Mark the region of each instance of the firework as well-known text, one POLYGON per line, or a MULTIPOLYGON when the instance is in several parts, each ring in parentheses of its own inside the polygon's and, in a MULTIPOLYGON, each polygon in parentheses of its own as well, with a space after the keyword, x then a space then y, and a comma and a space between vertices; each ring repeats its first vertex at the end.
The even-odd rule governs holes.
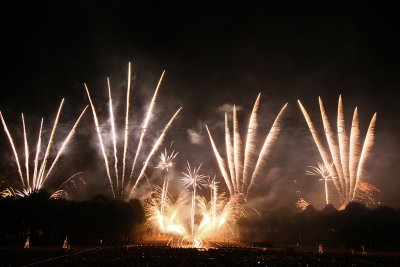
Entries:
POLYGON ((255 139, 258 127, 257 120, 257 113, 259 106, 260 98, 260 94, 259 94, 254 104, 247 131, 247 135, 243 154, 242 142, 239 130, 236 107, 233 108, 233 143, 228 123, 227 114, 225 114, 225 141, 228 166, 229 171, 227 171, 225 163, 218 150, 207 125, 206 127, 212 147, 215 156, 220 170, 231 196, 238 194, 248 195, 251 189, 256 183, 257 178, 260 176, 261 170, 264 167, 273 145, 276 141, 280 131, 279 130, 282 116, 288 104, 284 105, 277 116, 271 128, 257 157, 255 151, 255 139))
POLYGON ((179 213, 184 204, 186 203, 188 198, 188 194, 186 190, 183 190, 176 200, 175 200, 166 192, 164 197, 164 188, 160 188, 159 186, 155 186, 150 196, 144 203, 147 215, 147 223, 158 228, 161 232, 181 235, 185 235, 186 231, 180 222, 179 213))
MULTIPOLYGON (((166 147, 164 151, 164 153, 163 151, 159 157, 160 159, 158 166, 157 164, 156 168, 161 169, 162 172, 166 171, 168 173, 169 169, 173 167, 173 161, 176 157, 178 153, 173 150, 170 154, 168 153, 166 147)), ((165 215, 164 214, 165 206, 167 198, 169 182, 169 176, 165 175, 162 189, 161 200, 161 216, 165 215)), ((172 142, 171 145, 172 147, 172 142)))
POLYGON ((165 147, 164 153, 163 151, 159 157, 160 160, 156 168, 161 170, 162 171, 166 170, 168 172, 171 167, 172 169, 173 165, 173 161, 176 157, 178 154, 179 153, 174 151, 176 150, 174 150, 170 153, 168 152, 166 148, 165 147))
POLYGON ((8 138, 14 156, 21 182, 21 189, 8 189, 8 191, 3 191, 2 196, 18 196, 23 197, 39 191, 41 190, 48 179, 62 154, 73 136, 78 125, 87 108, 86 106, 78 118, 57 152, 53 161, 48 170, 46 168, 47 162, 49 161, 54 141, 54 136, 56 132, 64 101, 63 98, 56 115, 56 116, 45 152, 42 158, 40 160, 41 152, 41 146, 43 123, 43 117, 41 120, 38 139, 36 147, 35 156, 34 160, 31 165, 29 157, 30 151, 24 115, 21 114, 23 133, 24 148, 25 168, 25 176, 23 173, 21 168, 20 159, 12 137, 2 113, 0 111, 0 116, 4 130, 8 138), (33 171, 29 171, 31 167, 33 167, 33 171), (39 166, 39 161, 40 163, 40 169, 39 166))
POLYGON ((201 188, 202 186, 206 186, 206 182, 205 181, 206 176, 199 173, 201 166, 201 165, 192 169, 188 161, 187 163, 187 172, 182 172, 183 176, 182 181, 185 188, 190 187, 192 187, 192 191, 191 212, 191 233, 193 236, 194 232, 194 219, 195 215, 196 195, 196 191, 197 187, 201 188))
POLYGON ((128 67, 127 96, 126 101, 125 124, 123 136, 124 141, 122 159, 122 175, 119 175, 119 163, 120 161, 118 155, 118 134, 116 129, 114 112, 112 102, 111 88, 109 79, 107 79, 109 100, 109 118, 111 126, 111 136, 101 133, 97 113, 88 89, 85 83, 86 92, 92 109, 93 117, 104 163, 112 194, 116 198, 121 198, 125 196, 128 198, 134 196, 135 190, 137 186, 144 176, 148 165, 153 156, 161 145, 164 140, 166 133, 180 111, 181 107, 176 111, 166 125, 147 155, 145 160, 135 181, 133 182, 132 180, 137 162, 142 150, 149 124, 153 115, 156 99, 165 71, 162 74, 154 93, 141 128, 142 130, 139 139, 134 158, 133 158, 131 171, 129 176, 126 175, 126 169, 127 153, 129 145, 129 126, 130 100, 131 78, 131 64, 129 63, 128 67), (113 153, 114 173, 111 173, 110 168, 110 161, 104 143, 104 138, 110 138, 111 142, 113 145, 113 153), (128 176, 128 180, 124 178, 128 176))
POLYGON ((194 240, 201 240, 213 238, 216 238, 224 226, 225 227, 230 228, 234 224, 235 224, 240 217, 245 216, 245 211, 242 205, 241 206, 242 201, 241 196, 237 194, 231 197, 226 197, 225 193, 218 194, 216 190, 214 190, 214 195, 209 203, 204 197, 198 197, 199 208, 201 212, 202 218, 197 231, 194 236, 194 240))
POLYGON ((329 203, 329 199, 328 182, 332 180, 328 169, 321 161, 320 163, 319 161, 318 166, 309 166, 309 170, 306 171, 306 174, 309 175, 313 176, 317 176, 321 177, 320 181, 324 181, 325 195, 326 201, 326 205, 330 204, 329 203))
POLYGON ((60 185, 56 190, 50 197, 51 198, 58 199, 62 198, 67 199, 69 199, 69 196, 67 190, 69 185, 71 185, 75 188, 77 188, 77 184, 80 183, 81 183, 84 185, 86 185, 86 183, 82 177, 81 179, 81 175, 84 173, 82 172, 77 172, 71 176, 60 185))
POLYGON ((372 118, 360 153, 360 134, 357 107, 354 111, 350 136, 350 143, 347 136, 343 111, 343 103, 340 95, 338 105, 337 130, 337 135, 336 137, 329 122, 327 113, 326 113, 322 99, 319 97, 319 103, 323 125, 324 125, 326 138, 328 144, 328 148, 325 147, 321 140, 309 115, 303 105, 298 101, 300 107, 308 125, 321 156, 327 172, 332 180, 339 197, 342 208, 348 203, 357 199, 357 194, 361 193, 360 187, 363 177, 365 165, 369 157, 374 141, 374 136, 376 121, 376 112, 372 118))

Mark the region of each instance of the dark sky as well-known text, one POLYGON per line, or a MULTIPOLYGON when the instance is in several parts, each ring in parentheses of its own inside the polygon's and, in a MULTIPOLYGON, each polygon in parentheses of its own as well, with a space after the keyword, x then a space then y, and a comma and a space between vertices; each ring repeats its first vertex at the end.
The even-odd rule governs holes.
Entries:
MULTIPOLYGON (((315 178, 304 175, 305 168, 321 160, 319 156, 296 102, 301 99, 319 126, 318 96, 323 97, 332 122, 334 123, 338 96, 342 93, 348 124, 355 106, 359 108, 363 137, 373 112, 378 112, 376 142, 365 179, 383 190, 376 197, 385 204, 398 207, 400 180, 397 173, 400 123, 397 93, 399 89, 399 46, 398 17, 391 6, 347 7, 340 13, 328 8, 313 11, 305 6, 277 8, 270 6, 201 6, 199 2, 186 6, 149 4, 145 6, 112 1, 105 4, 64 2, 60 3, 14 3, 3 6, 1 18, 2 50, 2 92, 0 107, 16 136, 20 128, 19 113, 25 112, 32 144, 37 136, 39 118, 44 116, 48 123, 52 121, 61 97, 66 97, 66 106, 60 128, 69 126, 87 102, 83 84, 87 82, 92 91, 96 106, 106 108, 106 77, 110 76, 115 88, 115 97, 122 117, 124 106, 123 102, 126 71, 128 60, 134 63, 133 116, 138 123, 159 76, 164 68, 167 72, 158 101, 154 127, 162 128, 162 123, 180 106, 184 108, 175 125, 176 132, 168 137, 166 143, 174 140, 176 149, 180 151, 177 173, 183 170, 187 158, 194 164, 204 163, 203 171, 208 174, 219 174, 203 125, 207 122, 214 130, 219 146, 223 149, 222 133, 215 130, 223 122, 224 114, 218 111, 224 104, 238 104, 241 108, 239 116, 242 125, 247 123, 250 111, 258 92, 262 93, 260 119, 262 126, 270 126, 275 115, 284 103, 290 103, 283 122, 286 129, 293 129, 279 138, 254 198, 261 207, 292 205, 298 188, 307 200, 319 208, 323 205, 323 185, 315 178), (192 144, 186 129, 191 129, 200 135, 199 144, 192 144)), ((93 133, 93 120, 89 110, 81 124, 81 128, 62 161, 56 180, 78 171, 84 171, 88 181, 85 195, 91 196, 107 191, 107 179, 94 145, 97 141, 93 133)), ((6 136, 1 134, 2 175, 10 177, 16 174, 6 136)))

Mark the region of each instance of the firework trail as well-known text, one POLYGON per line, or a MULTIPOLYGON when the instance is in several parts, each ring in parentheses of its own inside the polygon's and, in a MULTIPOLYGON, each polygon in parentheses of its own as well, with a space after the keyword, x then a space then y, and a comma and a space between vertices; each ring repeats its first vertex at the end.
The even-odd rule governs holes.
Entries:
MULTIPOLYGON (((234 191, 237 192, 236 176, 235 172, 234 161, 233 149, 232 145, 232 141, 230 133, 230 131, 228 123, 227 113, 225 113, 225 135, 226 149, 228 165, 230 173, 231 181, 233 188, 234 191)), ((213 150, 215 146, 216 145, 213 145, 213 150)))
POLYGON ((191 233, 193 236, 194 232, 194 219, 195 215, 196 197, 196 191, 197 187, 201 188, 201 187, 206 185, 204 178, 207 176, 198 173, 201 167, 201 165, 192 169, 189 163, 190 162, 187 162, 188 166, 187 167, 187 172, 181 172, 184 176, 182 179, 183 184, 185 188, 190 187, 192 187, 192 191, 191 212, 191 233))
POLYGON ((95 124, 97 134, 98 134, 99 141, 105 164, 105 166, 111 189, 112 193, 115 199, 116 196, 110 172, 109 167, 108 159, 105 150, 103 140, 101 134, 98 120, 95 108, 91 98, 90 95, 88 88, 86 84, 84 84, 89 100, 92 110, 92 112, 95 124))
POLYGON ((143 124, 142 126, 142 130, 139 141, 136 151, 131 170, 130 179, 132 178, 134 171, 137 159, 142 147, 143 139, 145 135, 152 113, 155 103, 156 99, 163 77, 165 73, 165 71, 163 71, 156 88, 149 107, 143 124))
MULTIPOLYGON (((123 159, 123 164, 122 171, 123 171, 122 175, 121 184, 122 190, 124 189, 124 180, 126 168, 126 156, 128 144, 129 121, 129 117, 130 99, 131 78, 131 64, 129 61, 128 68, 127 88, 126 108, 125 120, 124 137, 123 159)), ((121 195, 123 192, 123 190, 122 192, 121 190, 121 195)))
POLYGON ((34 169, 33 180, 33 184, 36 184, 37 176, 38 160, 41 148, 41 138, 43 123, 43 119, 42 117, 39 132, 39 133, 37 145, 35 158, 34 163, 34 169))
MULTIPOLYGON (((48 143, 45 153, 44 158, 41 165, 39 172, 39 177, 37 186, 39 186, 40 188, 44 181, 43 182, 46 166, 47 162, 53 142, 54 135, 57 128, 59 119, 63 105, 64 101, 64 98, 63 98, 59 107, 53 126, 48 143)), ((38 189, 38 187, 35 188, 38 189)))
POLYGON ((349 140, 346 131, 344 116, 343 107, 342 97, 340 96, 339 95, 338 108, 338 116, 337 120, 338 136, 339 147, 340 157, 340 161, 342 166, 343 174, 345 180, 345 184, 344 188, 348 194, 350 191, 350 180, 349 157, 350 153, 348 149, 346 149, 349 145, 349 140))
POLYGON ((355 198, 357 188, 363 175, 366 162, 370 154, 372 147, 374 143, 374 136, 376 121, 376 116, 377 114, 375 113, 372 118, 370 123, 364 143, 361 153, 361 154, 358 166, 356 179, 354 188, 353 193, 353 198, 355 198))
POLYGON ((112 136, 113 145, 114 155, 114 168, 116 180, 116 189, 118 193, 119 191, 119 184, 118 167, 118 163, 116 139, 115 127, 114 116, 112 100, 111 89, 109 78, 107 78, 108 89, 109 97, 109 111, 111 124, 112 136))
POLYGON ((30 186, 29 183, 29 149, 28 145, 27 136, 26 130, 24 116, 22 112, 21 115, 23 127, 24 140, 25 152, 25 160, 26 176, 27 184, 28 188, 30 186))
POLYGON ((228 174, 226 171, 225 167, 224 162, 217 149, 214 141, 209 130, 207 125, 205 125, 206 129, 208 133, 213 150, 219 166, 223 177, 230 193, 231 196, 232 194, 233 196, 234 192, 232 185, 234 182, 233 178, 231 184, 231 179, 230 179, 228 174))
POLYGON ((0 111, 0 116, 3 126, 5 132, 9 140, 11 147, 13 151, 19 174, 23 187, 25 187, 25 184, 23 176, 21 169, 19 158, 17 151, 16 151, 14 143, 12 138, 5 121, 1 112, 0 111))
POLYGON ((359 126, 358 111, 357 106, 354 111, 350 136, 349 161, 349 172, 350 178, 349 193, 354 187, 357 174, 357 169, 360 156, 360 133, 359 126))
POLYGON ((255 145, 255 133, 256 135, 255 129, 257 129, 257 112, 259 107, 259 103, 261 94, 259 94, 254 104, 252 112, 250 117, 249 124, 247 131, 247 135, 245 149, 244 159, 244 163, 243 182, 244 186, 247 186, 249 182, 249 177, 250 168, 252 167, 251 164, 253 161, 255 145))
POLYGON ((282 108, 278 114, 270 130, 264 143, 256 163, 254 172, 253 173, 249 186, 248 186, 246 195, 248 195, 252 186, 255 184, 255 180, 259 174, 267 159, 271 151, 273 145, 276 141, 279 135, 280 123, 282 116, 287 106, 287 102, 282 108))
POLYGON ((134 185, 131 190, 131 194, 134 192, 139 182, 143 176, 150 160, 159 147, 162 143, 169 128, 182 108, 179 108, 171 118, 163 130, 161 134, 154 145, 153 145, 152 149, 148 155, 144 163, 140 173, 134 185))
POLYGON ((233 111, 233 139, 234 155, 234 159, 236 178, 236 186, 238 191, 240 192, 241 190, 242 184, 240 180, 242 174, 243 168, 243 162, 241 147, 242 143, 241 138, 239 133, 237 117, 236 107, 234 104, 233 111))
POLYGON ((265 140, 262 148, 258 156, 255 164, 254 165, 255 155, 255 138, 258 124, 257 121, 257 113, 261 95, 259 94, 256 99, 250 117, 248 129, 244 150, 244 158, 242 151, 242 143, 239 132, 239 127, 237 117, 236 107, 233 108, 233 146, 226 113, 225 115, 225 142, 228 160, 229 174, 227 171, 223 160, 216 146, 212 136, 206 124, 206 127, 212 148, 222 175, 232 197, 236 193, 246 196, 249 194, 251 187, 255 185, 255 181, 266 161, 273 145, 277 139, 279 132, 280 123, 287 104, 284 105, 277 116, 270 131, 265 140))
POLYGON ((72 137, 74 136, 77 126, 78 126, 81 119, 85 113, 88 106, 86 106, 76 121, 71 130, 64 141, 55 158, 45 177, 46 180, 51 173, 51 172, 58 161, 59 158, 62 154, 65 148, 69 142, 72 137))
POLYGON ((355 108, 353 116, 352 125, 350 133, 350 143, 348 140, 345 128, 345 122, 344 118, 342 97, 340 95, 338 103, 337 132, 337 140, 334 139, 333 131, 330 126, 326 112, 321 98, 319 98, 320 107, 323 124, 326 131, 326 137, 328 144, 328 150, 326 150, 322 143, 312 122, 310 117, 300 101, 298 101, 301 109, 317 146, 325 166, 326 167, 338 193, 342 207, 345 207, 348 203, 357 199, 357 192, 361 183, 365 165, 369 157, 374 141, 374 136, 376 121, 376 112, 372 118, 360 153, 359 149, 360 145, 360 135, 358 113, 358 109, 355 108))

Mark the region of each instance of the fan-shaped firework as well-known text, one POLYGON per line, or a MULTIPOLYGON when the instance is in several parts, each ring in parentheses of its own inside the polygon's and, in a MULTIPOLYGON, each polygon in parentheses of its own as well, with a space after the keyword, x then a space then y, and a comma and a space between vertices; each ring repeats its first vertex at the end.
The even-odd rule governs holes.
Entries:
POLYGON ((124 143, 122 157, 122 175, 119 174, 119 159, 117 149, 118 145, 117 143, 118 135, 115 123, 115 119, 112 99, 111 88, 109 79, 107 79, 109 96, 109 116, 111 127, 111 135, 104 136, 106 135, 100 131, 97 113, 88 88, 85 83, 86 92, 92 109, 94 121, 102 155, 103 155, 104 163, 110 186, 112 193, 115 198, 121 198, 125 193, 125 197, 129 197, 133 194, 139 183, 145 175, 146 170, 150 160, 156 152, 163 141, 167 131, 182 108, 179 108, 164 127, 163 130, 154 143, 151 150, 147 154, 146 158, 135 181, 132 179, 135 173, 135 169, 139 155, 141 154, 143 144, 153 112, 158 92, 165 72, 163 72, 155 90, 148 109, 146 113, 145 118, 141 127, 141 131, 138 143, 132 163, 129 177, 126 175, 127 171, 126 167, 127 153, 130 138, 129 133, 129 125, 131 125, 129 120, 130 110, 131 71, 131 64, 129 63, 128 69, 126 101, 125 124, 123 135, 124 143), (113 174, 110 170, 109 156, 107 152, 104 143, 104 139, 110 139, 113 146, 114 170, 113 174))
POLYGON ((247 131, 247 136, 244 149, 244 155, 241 154, 243 150, 242 145, 237 117, 236 107, 233 108, 233 141, 230 132, 227 115, 225 113, 225 141, 228 166, 228 171, 225 162, 220 154, 207 125, 206 127, 212 147, 214 153, 220 170, 231 196, 238 193, 247 196, 252 188, 256 183, 257 178, 259 178, 261 170, 266 163, 272 147, 276 140, 280 131, 280 124, 282 116, 288 104, 284 105, 277 116, 271 128, 257 157, 255 150, 255 140, 258 127, 257 119, 257 115, 260 99, 260 94, 259 94, 254 104, 253 109, 251 114, 247 131))
POLYGON ((54 137, 56 132, 64 101, 64 99, 62 99, 50 134, 46 148, 44 153, 42 153, 42 140, 43 118, 42 118, 40 126, 34 161, 30 161, 30 151, 32 151, 29 146, 25 121, 23 113, 21 114, 22 122, 23 134, 25 167, 23 172, 20 162, 20 157, 11 134, 2 113, 0 111, 0 118, 2 122, 3 128, 8 138, 14 157, 21 183, 21 187, 18 189, 9 189, 8 194, 13 192, 18 196, 26 196, 41 190, 53 171, 65 149, 74 134, 79 123, 87 108, 85 107, 62 143, 55 156, 49 168, 47 169, 51 154, 54 142, 54 137))
POLYGON ((341 205, 343 208, 348 202, 356 200, 363 177, 365 165, 374 142, 374 136, 376 120, 376 112, 372 118, 361 151, 360 150, 360 135, 358 115, 358 111, 355 107, 349 139, 346 132, 342 99, 340 95, 338 104, 337 127, 336 136, 331 126, 321 98, 319 98, 319 102, 322 120, 324 126, 326 138, 328 144, 328 148, 323 144, 308 113, 299 100, 298 102, 314 139, 321 156, 324 164, 328 170, 329 175, 332 180, 340 199, 341 205))

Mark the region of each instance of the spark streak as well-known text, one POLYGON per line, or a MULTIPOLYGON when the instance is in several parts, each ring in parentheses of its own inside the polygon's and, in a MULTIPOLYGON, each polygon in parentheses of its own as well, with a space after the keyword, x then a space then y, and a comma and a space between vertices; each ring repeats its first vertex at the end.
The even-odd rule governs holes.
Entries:
POLYGON ((99 124, 95 108, 91 98, 90 95, 88 88, 86 84, 84 84, 89 100, 92 110, 94 120, 97 134, 98 134, 99 141, 105 164, 105 166, 111 189, 113 196, 116 197, 113 184, 110 173, 108 159, 105 150, 101 134, 99 126, 99 124))
POLYGON ((165 71, 163 71, 156 88, 149 107, 145 118, 144 123, 142 127, 142 131, 140 137, 138 146, 136 152, 133 162, 131 170, 130 179, 132 178, 136 164, 137 159, 142 147, 143 139, 145 135, 148 125, 149 122, 152 115, 152 113, 155 103, 159 88, 161 84, 165 71))

